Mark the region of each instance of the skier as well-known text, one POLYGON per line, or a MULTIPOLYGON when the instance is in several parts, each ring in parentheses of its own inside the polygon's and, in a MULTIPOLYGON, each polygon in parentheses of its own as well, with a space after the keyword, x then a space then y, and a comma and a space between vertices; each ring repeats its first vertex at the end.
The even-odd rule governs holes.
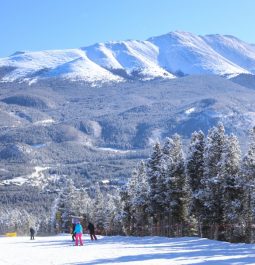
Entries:
POLYGON ((80 223, 79 221, 78 223, 76 223, 74 231, 75 235, 75 246, 78 246, 78 241, 79 241, 81 246, 83 245, 82 238, 83 229, 81 224, 80 223))
POLYGON ((76 224, 74 222, 72 225, 72 233, 71 231, 72 237, 72 241, 75 241, 75 228, 76 224))
POLYGON ((87 228, 90 234, 90 236, 91 240, 95 240, 93 239, 97 240, 97 238, 95 234, 95 230, 94 226, 90 221, 87 228))
POLYGON ((35 232, 34 228, 30 227, 30 240, 34 240, 34 236, 35 232))

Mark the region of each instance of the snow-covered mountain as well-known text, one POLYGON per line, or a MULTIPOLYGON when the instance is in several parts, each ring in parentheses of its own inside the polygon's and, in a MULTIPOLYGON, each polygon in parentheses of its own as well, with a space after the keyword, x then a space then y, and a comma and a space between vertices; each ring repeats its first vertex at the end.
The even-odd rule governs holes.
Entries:
POLYGON ((174 73, 179 72, 186 74, 208 74, 227 75, 232 74, 247 73, 246 69, 241 67, 219 53, 200 36, 195 35, 190 33, 182 32, 173 32, 168 34, 157 37, 150 38, 149 41, 155 44, 159 48, 158 61, 159 65, 166 69, 174 73))
POLYGON ((0 80, 3 82, 24 81, 33 82, 49 78, 62 78, 72 80, 81 80, 89 83, 106 82, 120 82, 129 79, 149 80, 157 78, 171 79, 181 75, 204 74, 211 74, 233 76, 245 73, 255 74, 255 49, 253 44, 249 44, 242 41, 235 37, 226 35, 212 35, 200 36, 185 32, 176 31, 160 36, 150 38, 146 41, 131 40, 125 41, 115 41, 104 43, 100 43, 87 47, 76 49, 58 50, 54 50, 34 52, 18 52, 8 57, 0 59, 0 80))
POLYGON ((225 58, 237 65, 247 70, 251 73, 255 73, 255 51, 254 46, 253 46, 242 41, 233 36, 227 35, 224 36, 220 35, 208 35, 203 37, 203 38, 207 44, 211 46, 215 51, 225 58))

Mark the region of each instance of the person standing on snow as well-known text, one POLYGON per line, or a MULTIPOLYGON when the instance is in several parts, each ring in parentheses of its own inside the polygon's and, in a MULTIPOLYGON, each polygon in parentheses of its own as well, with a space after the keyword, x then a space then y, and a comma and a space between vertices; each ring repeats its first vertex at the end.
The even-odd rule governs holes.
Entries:
POLYGON ((95 240, 93 239, 97 240, 97 238, 95 234, 95 230, 94 226, 90 221, 87 228, 89 231, 91 240, 95 240))
POLYGON ((72 241, 75 241, 75 231, 74 233, 76 224, 74 222, 72 225, 72 233, 71 231, 72 237, 72 241))
POLYGON ((81 246, 83 245, 82 238, 83 229, 81 224, 79 222, 77 223, 76 223, 74 232, 75 234, 75 246, 78 246, 78 241, 79 241, 81 246))
POLYGON ((30 240, 34 240, 35 231, 34 228, 30 227, 30 240))

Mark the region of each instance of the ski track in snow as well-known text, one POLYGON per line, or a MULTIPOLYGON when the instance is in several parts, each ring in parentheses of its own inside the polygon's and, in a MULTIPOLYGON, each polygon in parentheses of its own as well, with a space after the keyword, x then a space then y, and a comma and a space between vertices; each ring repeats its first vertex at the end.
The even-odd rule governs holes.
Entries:
POLYGON ((131 265, 153 265, 157 264, 164 265, 182 265, 189 264, 210 265, 215 264, 219 265, 230 264, 255 264, 255 244, 232 244, 224 242, 192 237, 176 238, 152 237, 124 237, 120 236, 110 237, 99 237, 98 241, 91 242, 86 234, 83 247, 74 247, 70 235, 60 235, 62 236, 40 237, 35 237, 35 241, 30 241, 28 237, 7 238, 3 237, 0 238, 0 265, 7 265, 87 265, 112 264, 116 265, 120 264, 131 265))

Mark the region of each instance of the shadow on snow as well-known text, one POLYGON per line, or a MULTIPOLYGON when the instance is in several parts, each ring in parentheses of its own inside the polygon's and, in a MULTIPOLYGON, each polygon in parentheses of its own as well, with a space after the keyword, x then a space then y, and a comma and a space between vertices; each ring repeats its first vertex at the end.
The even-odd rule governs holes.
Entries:
POLYGON ((110 263, 108 264, 121 263, 125 263, 150 260, 168 260, 173 264, 176 262, 186 261, 185 264, 213 265, 218 264, 236 264, 240 265, 249 264, 254 264, 255 256, 255 249, 254 245, 240 244, 233 244, 226 242, 222 242, 200 238, 179 238, 141 237, 143 238, 135 237, 120 237, 106 237, 96 242, 97 245, 117 244, 124 246, 124 248, 131 248, 138 249, 136 248, 146 249, 150 248, 154 250, 152 254, 145 254, 129 255, 112 258, 103 258, 92 261, 64 264, 67 265, 96 265, 110 263), (154 253, 158 249, 167 253, 154 253), (190 263, 186 262, 190 259, 190 263))

